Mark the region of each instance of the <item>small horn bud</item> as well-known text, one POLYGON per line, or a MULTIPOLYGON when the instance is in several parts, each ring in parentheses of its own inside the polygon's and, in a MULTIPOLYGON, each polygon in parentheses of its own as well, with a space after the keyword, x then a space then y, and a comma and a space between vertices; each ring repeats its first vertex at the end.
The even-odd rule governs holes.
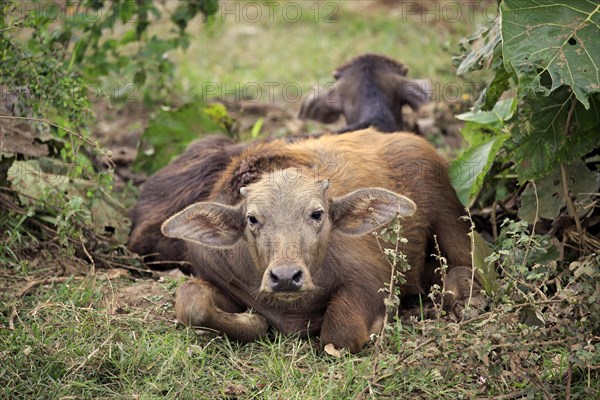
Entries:
POLYGON ((247 197, 248 192, 248 188, 246 187, 241 187, 239 191, 240 195, 245 197, 246 195, 247 197))

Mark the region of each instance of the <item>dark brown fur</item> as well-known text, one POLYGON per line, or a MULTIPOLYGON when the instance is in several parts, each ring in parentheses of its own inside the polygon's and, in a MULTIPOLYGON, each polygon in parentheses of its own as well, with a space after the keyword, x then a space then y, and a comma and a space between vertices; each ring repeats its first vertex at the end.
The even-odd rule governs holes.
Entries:
MULTIPOLYGON (((266 274, 271 267, 260 264, 258 256, 248 242, 250 228, 245 218, 249 200, 239 194, 242 187, 248 187, 255 198, 266 195, 262 190, 272 187, 276 174, 296 168, 300 171, 305 186, 328 179, 331 186, 325 191, 329 202, 326 226, 335 223, 340 208, 331 208, 350 192, 366 188, 379 187, 409 197, 416 205, 416 212, 402 221, 403 233, 409 242, 400 248, 412 266, 401 289, 402 296, 424 293, 434 275, 425 261, 434 234, 450 266, 446 287, 454 290, 452 305, 469 297, 467 282, 471 275, 469 224, 458 219, 465 213, 449 181, 446 162, 426 140, 404 133, 382 135, 371 129, 340 136, 329 136, 292 143, 277 141, 250 146, 231 160, 218 178, 210 177, 213 187, 207 197, 209 184, 199 181, 175 182, 163 179, 162 193, 202 189, 202 199, 214 203, 199 203, 189 207, 166 221, 162 231, 170 236, 186 238, 189 259, 197 279, 183 285, 178 292, 176 306, 178 319, 187 324, 220 330, 234 339, 249 341, 265 335, 269 325, 280 331, 320 334, 322 344, 330 343, 357 352, 380 327, 385 310, 380 290, 389 279, 390 268, 372 235, 354 236, 335 230, 319 246, 323 252, 322 262, 304 262, 315 255, 298 241, 301 252, 291 261, 307 265, 306 278, 314 282, 314 289, 299 292, 299 297, 283 297, 264 290, 266 274), (205 239, 195 239, 196 227, 205 224, 212 227, 205 239), (238 240, 238 234, 247 237, 238 240)), ((275 205, 265 208, 275 213, 290 213, 278 219, 287 221, 278 235, 293 244, 307 235, 298 234, 297 210, 275 205)), ((303 206, 313 195, 291 195, 297 188, 292 184, 289 190, 278 186, 269 190, 282 190, 283 196, 276 200, 303 206)), ((157 197, 162 219, 165 210, 180 207, 161 203, 157 197)), ((269 266, 280 250, 276 245, 269 252, 269 266)))
POLYGON ((348 126, 336 132, 341 133, 372 127, 382 132, 395 132, 404 130, 402 106, 408 103, 415 111, 429 99, 429 84, 425 81, 414 81, 406 78, 409 69, 404 65, 388 57, 374 54, 366 54, 355 58, 337 69, 334 73, 335 85, 328 90, 323 90, 313 94, 304 101, 300 114, 300 118, 316 120, 325 123, 333 123, 343 114, 348 126))
POLYGON ((142 188, 140 195, 140 201, 131 209, 132 228, 128 245, 129 249, 143 256, 147 256, 148 260, 164 262, 163 266, 168 266, 169 261, 178 262, 187 260, 187 247, 183 241, 165 237, 160 231, 161 224, 170 216, 183 209, 193 203, 207 199, 223 170, 227 167, 233 156, 238 155, 247 146, 243 144, 235 144, 230 138, 215 135, 193 142, 183 154, 166 167, 162 169, 148 179, 142 188))

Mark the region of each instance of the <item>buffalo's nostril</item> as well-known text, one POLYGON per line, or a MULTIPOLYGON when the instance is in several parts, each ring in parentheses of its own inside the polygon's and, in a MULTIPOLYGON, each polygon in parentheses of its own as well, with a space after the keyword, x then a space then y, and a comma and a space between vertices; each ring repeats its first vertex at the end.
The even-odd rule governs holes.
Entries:
POLYGON ((303 282, 303 274, 302 270, 297 270, 292 277, 292 282, 293 284, 301 286, 303 282))
POLYGON ((269 271, 269 280, 270 286, 273 291, 297 291, 301 289, 304 283, 304 276, 301 269, 294 267, 279 267, 269 271))

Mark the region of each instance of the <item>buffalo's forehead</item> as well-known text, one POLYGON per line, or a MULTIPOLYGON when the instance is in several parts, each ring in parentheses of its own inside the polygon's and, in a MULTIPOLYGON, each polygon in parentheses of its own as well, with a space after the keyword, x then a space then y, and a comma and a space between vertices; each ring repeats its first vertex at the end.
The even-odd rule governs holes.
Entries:
POLYGON ((306 208, 321 206, 324 200, 324 194, 323 183, 310 176, 304 172, 296 169, 285 169, 265 174, 256 182, 248 186, 249 190, 247 200, 248 206, 273 211, 280 209, 290 213, 301 212, 306 208))

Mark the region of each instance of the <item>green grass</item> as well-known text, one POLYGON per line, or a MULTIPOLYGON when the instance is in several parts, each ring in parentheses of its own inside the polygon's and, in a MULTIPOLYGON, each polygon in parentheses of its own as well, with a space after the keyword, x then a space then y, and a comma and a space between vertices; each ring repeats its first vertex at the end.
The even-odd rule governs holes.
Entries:
MULTIPOLYGON (((31 295, 19 298, 5 292, 0 313, 0 398, 14 399, 57 398, 129 398, 206 399, 232 397, 254 399, 334 399, 375 398, 470 399, 479 396, 515 393, 541 398, 542 389, 558 397, 564 394, 563 377, 568 368, 569 347, 565 345, 544 345, 546 339, 533 329, 516 324, 512 326, 491 314, 487 316, 490 321, 481 320, 468 324, 433 321, 392 324, 379 354, 372 343, 359 355, 344 353, 338 359, 316 349, 312 341, 278 335, 247 345, 233 343, 213 332, 198 334, 193 330, 176 325, 172 318, 172 293, 178 281, 153 282, 154 294, 138 293, 144 304, 109 307, 127 289, 141 285, 126 278, 106 279, 100 273, 96 278, 88 277, 73 278, 62 283, 39 286, 31 295)), ((572 375, 571 398, 588 399, 600 389, 597 373, 575 368, 572 375)))
MULTIPOLYGON (((201 96, 204 83, 216 84, 216 95, 234 96, 230 92, 256 82, 262 87, 263 101, 268 100, 267 82, 279 83, 274 92, 274 100, 282 101, 291 100, 283 94, 283 86, 287 84, 297 85, 305 95, 316 83, 323 84, 333 81, 331 74, 334 69, 358 55, 369 52, 385 54, 409 65, 409 77, 427 79, 442 85, 452 82, 463 83, 456 77, 451 58, 459 53, 458 40, 476 29, 484 20, 483 14, 477 12, 467 15, 467 7, 463 7, 466 21, 452 23, 443 18, 445 14, 431 15, 427 18, 408 13, 405 8, 373 7, 371 2, 353 0, 320 2, 307 1, 291 2, 302 10, 302 17, 298 21, 290 9, 286 14, 284 2, 271 10, 263 6, 260 20, 254 20, 253 8, 244 9, 244 2, 236 2, 238 13, 231 4, 228 12, 221 10, 213 25, 193 24, 189 31, 195 39, 187 51, 176 56, 179 68, 177 80, 186 96, 201 96), (334 20, 326 18, 336 9, 334 20)), ((291 107, 299 107, 299 102, 291 101, 291 107)), ((290 92, 288 97, 294 98, 296 92, 290 92)))

